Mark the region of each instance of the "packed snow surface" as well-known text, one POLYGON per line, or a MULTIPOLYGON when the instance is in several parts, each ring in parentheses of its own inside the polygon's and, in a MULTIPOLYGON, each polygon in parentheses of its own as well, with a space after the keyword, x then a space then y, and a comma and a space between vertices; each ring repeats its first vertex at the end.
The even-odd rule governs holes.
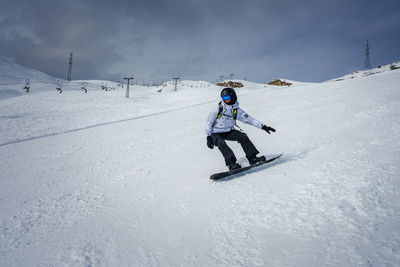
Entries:
MULTIPOLYGON (((383 72, 351 79, 310 84, 294 82, 290 87, 269 86, 243 81, 244 87, 236 90, 241 107, 251 115, 278 130, 271 135, 248 125, 239 124, 262 153, 269 156, 285 153, 281 159, 246 175, 216 182, 209 180, 211 173, 227 170, 218 148, 207 149, 204 131, 206 116, 219 101, 220 88, 203 81, 181 81, 175 93, 172 82, 158 87, 130 86, 130 98, 125 98, 125 88, 109 81, 107 86, 116 90, 101 90, 104 81, 87 81, 87 94, 80 89, 84 81, 63 82, 63 93, 57 93, 55 79, 32 81, 30 93, 22 91, 24 78, 0 77, 0 266, 352 266, 400 266, 400 103, 400 69, 389 69, 383 72)), ((239 164, 248 165, 238 143, 229 143, 239 159, 239 164)))

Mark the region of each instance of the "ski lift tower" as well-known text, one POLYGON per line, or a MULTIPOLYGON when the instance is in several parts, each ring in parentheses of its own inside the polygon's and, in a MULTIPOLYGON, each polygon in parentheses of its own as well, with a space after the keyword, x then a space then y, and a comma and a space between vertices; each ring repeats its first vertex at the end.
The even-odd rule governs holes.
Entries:
POLYGON ((371 68, 371 64, 369 54, 370 56, 370 48, 368 40, 367 40, 365 52, 365 56, 364 69, 366 69, 370 70, 371 68))
POLYGON ((177 77, 173 77, 175 78, 171 78, 175 80, 175 91, 177 91, 177 81, 181 78, 177 77))
POLYGON ((71 51, 69 59, 69 64, 67 76, 67 80, 70 81, 71 81, 72 69, 72 67, 73 55, 71 51))
POLYGON ((131 80, 135 79, 131 76, 132 77, 126 77, 122 79, 127 80, 126 97, 127 98, 129 98, 129 90, 130 80, 131 80))

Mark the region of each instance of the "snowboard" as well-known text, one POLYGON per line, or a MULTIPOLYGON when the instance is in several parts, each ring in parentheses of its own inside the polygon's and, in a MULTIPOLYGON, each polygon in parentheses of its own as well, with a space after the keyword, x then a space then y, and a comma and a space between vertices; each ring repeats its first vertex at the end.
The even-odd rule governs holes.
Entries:
POLYGON ((281 154, 272 158, 267 159, 264 161, 262 161, 250 166, 244 167, 230 171, 223 172, 212 174, 210 177, 211 180, 218 180, 227 177, 242 173, 243 173, 253 168, 260 166, 264 164, 269 163, 281 157, 284 154, 281 154))

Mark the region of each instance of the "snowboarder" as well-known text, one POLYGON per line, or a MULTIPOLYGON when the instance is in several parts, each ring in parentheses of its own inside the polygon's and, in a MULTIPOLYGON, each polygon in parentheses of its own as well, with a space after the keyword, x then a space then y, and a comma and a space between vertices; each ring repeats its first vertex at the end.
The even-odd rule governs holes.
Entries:
POLYGON ((212 150, 216 145, 221 152, 230 171, 241 168, 241 166, 236 162, 237 160, 233 152, 226 143, 225 140, 232 141, 236 141, 240 143, 250 164, 252 165, 267 159, 263 156, 259 157, 256 156, 259 152, 244 131, 239 131, 234 128, 236 124, 236 119, 242 122, 249 124, 265 131, 269 134, 276 131, 274 128, 265 125, 248 114, 244 110, 239 107, 239 103, 237 101, 237 96, 233 88, 224 88, 221 92, 222 101, 212 110, 207 119, 206 127, 207 141, 207 146, 212 150))

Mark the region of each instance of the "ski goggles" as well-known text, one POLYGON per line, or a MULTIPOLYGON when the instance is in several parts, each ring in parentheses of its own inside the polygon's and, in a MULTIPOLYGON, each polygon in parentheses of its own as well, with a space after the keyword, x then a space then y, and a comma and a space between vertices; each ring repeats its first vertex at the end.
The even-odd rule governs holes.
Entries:
POLYGON ((225 95, 221 97, 223 98, 222 99, 225 101, 231 100, 231 96, 229 95, 225 95))

